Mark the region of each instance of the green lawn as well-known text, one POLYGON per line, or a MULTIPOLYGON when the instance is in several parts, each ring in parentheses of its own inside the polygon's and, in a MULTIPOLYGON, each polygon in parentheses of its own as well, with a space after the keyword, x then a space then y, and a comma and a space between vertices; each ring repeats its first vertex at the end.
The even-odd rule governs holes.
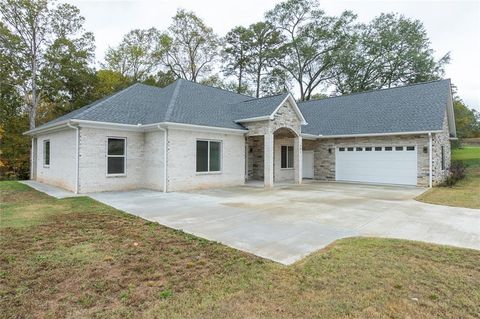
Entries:
POLYGON ((467 167, 467 174, 466 179, 462 180, 452 187, 436 187, 417 197, 417 200, 429 203, 436 204, 480 209, 480 147, 465 147, 465 148, 453 150, 452 157, 453 160, 464 162, 467 167))
POLYGON ((0 182, 0 318, 178 318, 309 318, 313 317, 324 318, 478 318, 480 314, 480 251, 440 246, 408 241, 371 238, 353 238, 342 240, 288 267, 134 217, 84 197, 57 200, 14 182, 0 182))

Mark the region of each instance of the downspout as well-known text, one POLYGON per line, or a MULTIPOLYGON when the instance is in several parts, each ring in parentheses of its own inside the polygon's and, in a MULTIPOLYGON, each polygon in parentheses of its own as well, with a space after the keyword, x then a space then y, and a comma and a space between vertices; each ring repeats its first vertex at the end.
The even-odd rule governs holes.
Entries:
POLYGON ((35 157, 37 152, 35 149, 35 139, 36 138, 32 137, 31 142, 31 146, 30 171, 30 180, 36 180, 36 169, 34 165, 36 164, 36 160, 35 157))
POLYGON ((167 155, 168 145, 167 147, 168 140, 167 135, 168 133, 166 128, 162 128, 159 123, 159 125, 157 125, 157 128, 164 133, 164 149, 163 153, 164 157, 164 163, 163 182, 163 192, 166 193, 167 191, 167 155))
POLYGON ((429 141, 429 186, 431 189, 433 184, 432 173, 432 157, 433 159, 432 152, 432 133, 430 132, 428 133, 429 141))
POLYGON ((68 128, 69 127, 76 130, 76 164, 75 183, 75 194, 78 194, 79 188, 79 132, 80 134, 79 127, 77 126, 73 126, 69 121, 67 124, 68 128))

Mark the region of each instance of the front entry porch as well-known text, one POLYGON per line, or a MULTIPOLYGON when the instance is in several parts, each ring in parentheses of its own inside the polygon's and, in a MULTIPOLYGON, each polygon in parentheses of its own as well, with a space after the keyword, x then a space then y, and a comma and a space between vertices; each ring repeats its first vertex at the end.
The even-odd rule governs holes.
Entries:
POLYGON ((247 183, 262 181, 264 186, 269 188, 273 187, 274 183, 289 183, 302 184, 302 138, 294 130, 284 127, 276 129, 273 133, 268 132, 262 135, 248 135, 246 138, 246 163, 245 174, 247 183))

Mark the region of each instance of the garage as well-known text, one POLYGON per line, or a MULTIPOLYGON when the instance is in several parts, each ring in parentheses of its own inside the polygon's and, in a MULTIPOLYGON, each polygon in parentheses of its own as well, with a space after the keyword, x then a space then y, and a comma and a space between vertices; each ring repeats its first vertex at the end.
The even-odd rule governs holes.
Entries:
POLYGON ((390 146, 392 145, 380 146, 353 146, 337 147, 335 151, 336 157, 335 173, 337 181, 345 181, 386 184, 413 185, 417 185, 417 151, 416 146, 412 145, 390 146))

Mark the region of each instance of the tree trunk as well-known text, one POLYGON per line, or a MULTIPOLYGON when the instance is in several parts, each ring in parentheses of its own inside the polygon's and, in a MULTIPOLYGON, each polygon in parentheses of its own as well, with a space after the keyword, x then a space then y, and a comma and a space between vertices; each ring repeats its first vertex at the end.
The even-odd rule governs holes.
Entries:
POLYGON ((31 78, 32 84, 31 99, 31 103, 29 117, 29 124, 30 130, 35 128, 36 126, 36 116, 38 103, 37 88, 36 78, 37 72, 37 70, 36 51, 32 52, 32 74, 31 78))
POLYGON ((242 82, 243 70, 241 66, 239 70, 238 84, 237 93, 241 93, 242 91, 242 82))

